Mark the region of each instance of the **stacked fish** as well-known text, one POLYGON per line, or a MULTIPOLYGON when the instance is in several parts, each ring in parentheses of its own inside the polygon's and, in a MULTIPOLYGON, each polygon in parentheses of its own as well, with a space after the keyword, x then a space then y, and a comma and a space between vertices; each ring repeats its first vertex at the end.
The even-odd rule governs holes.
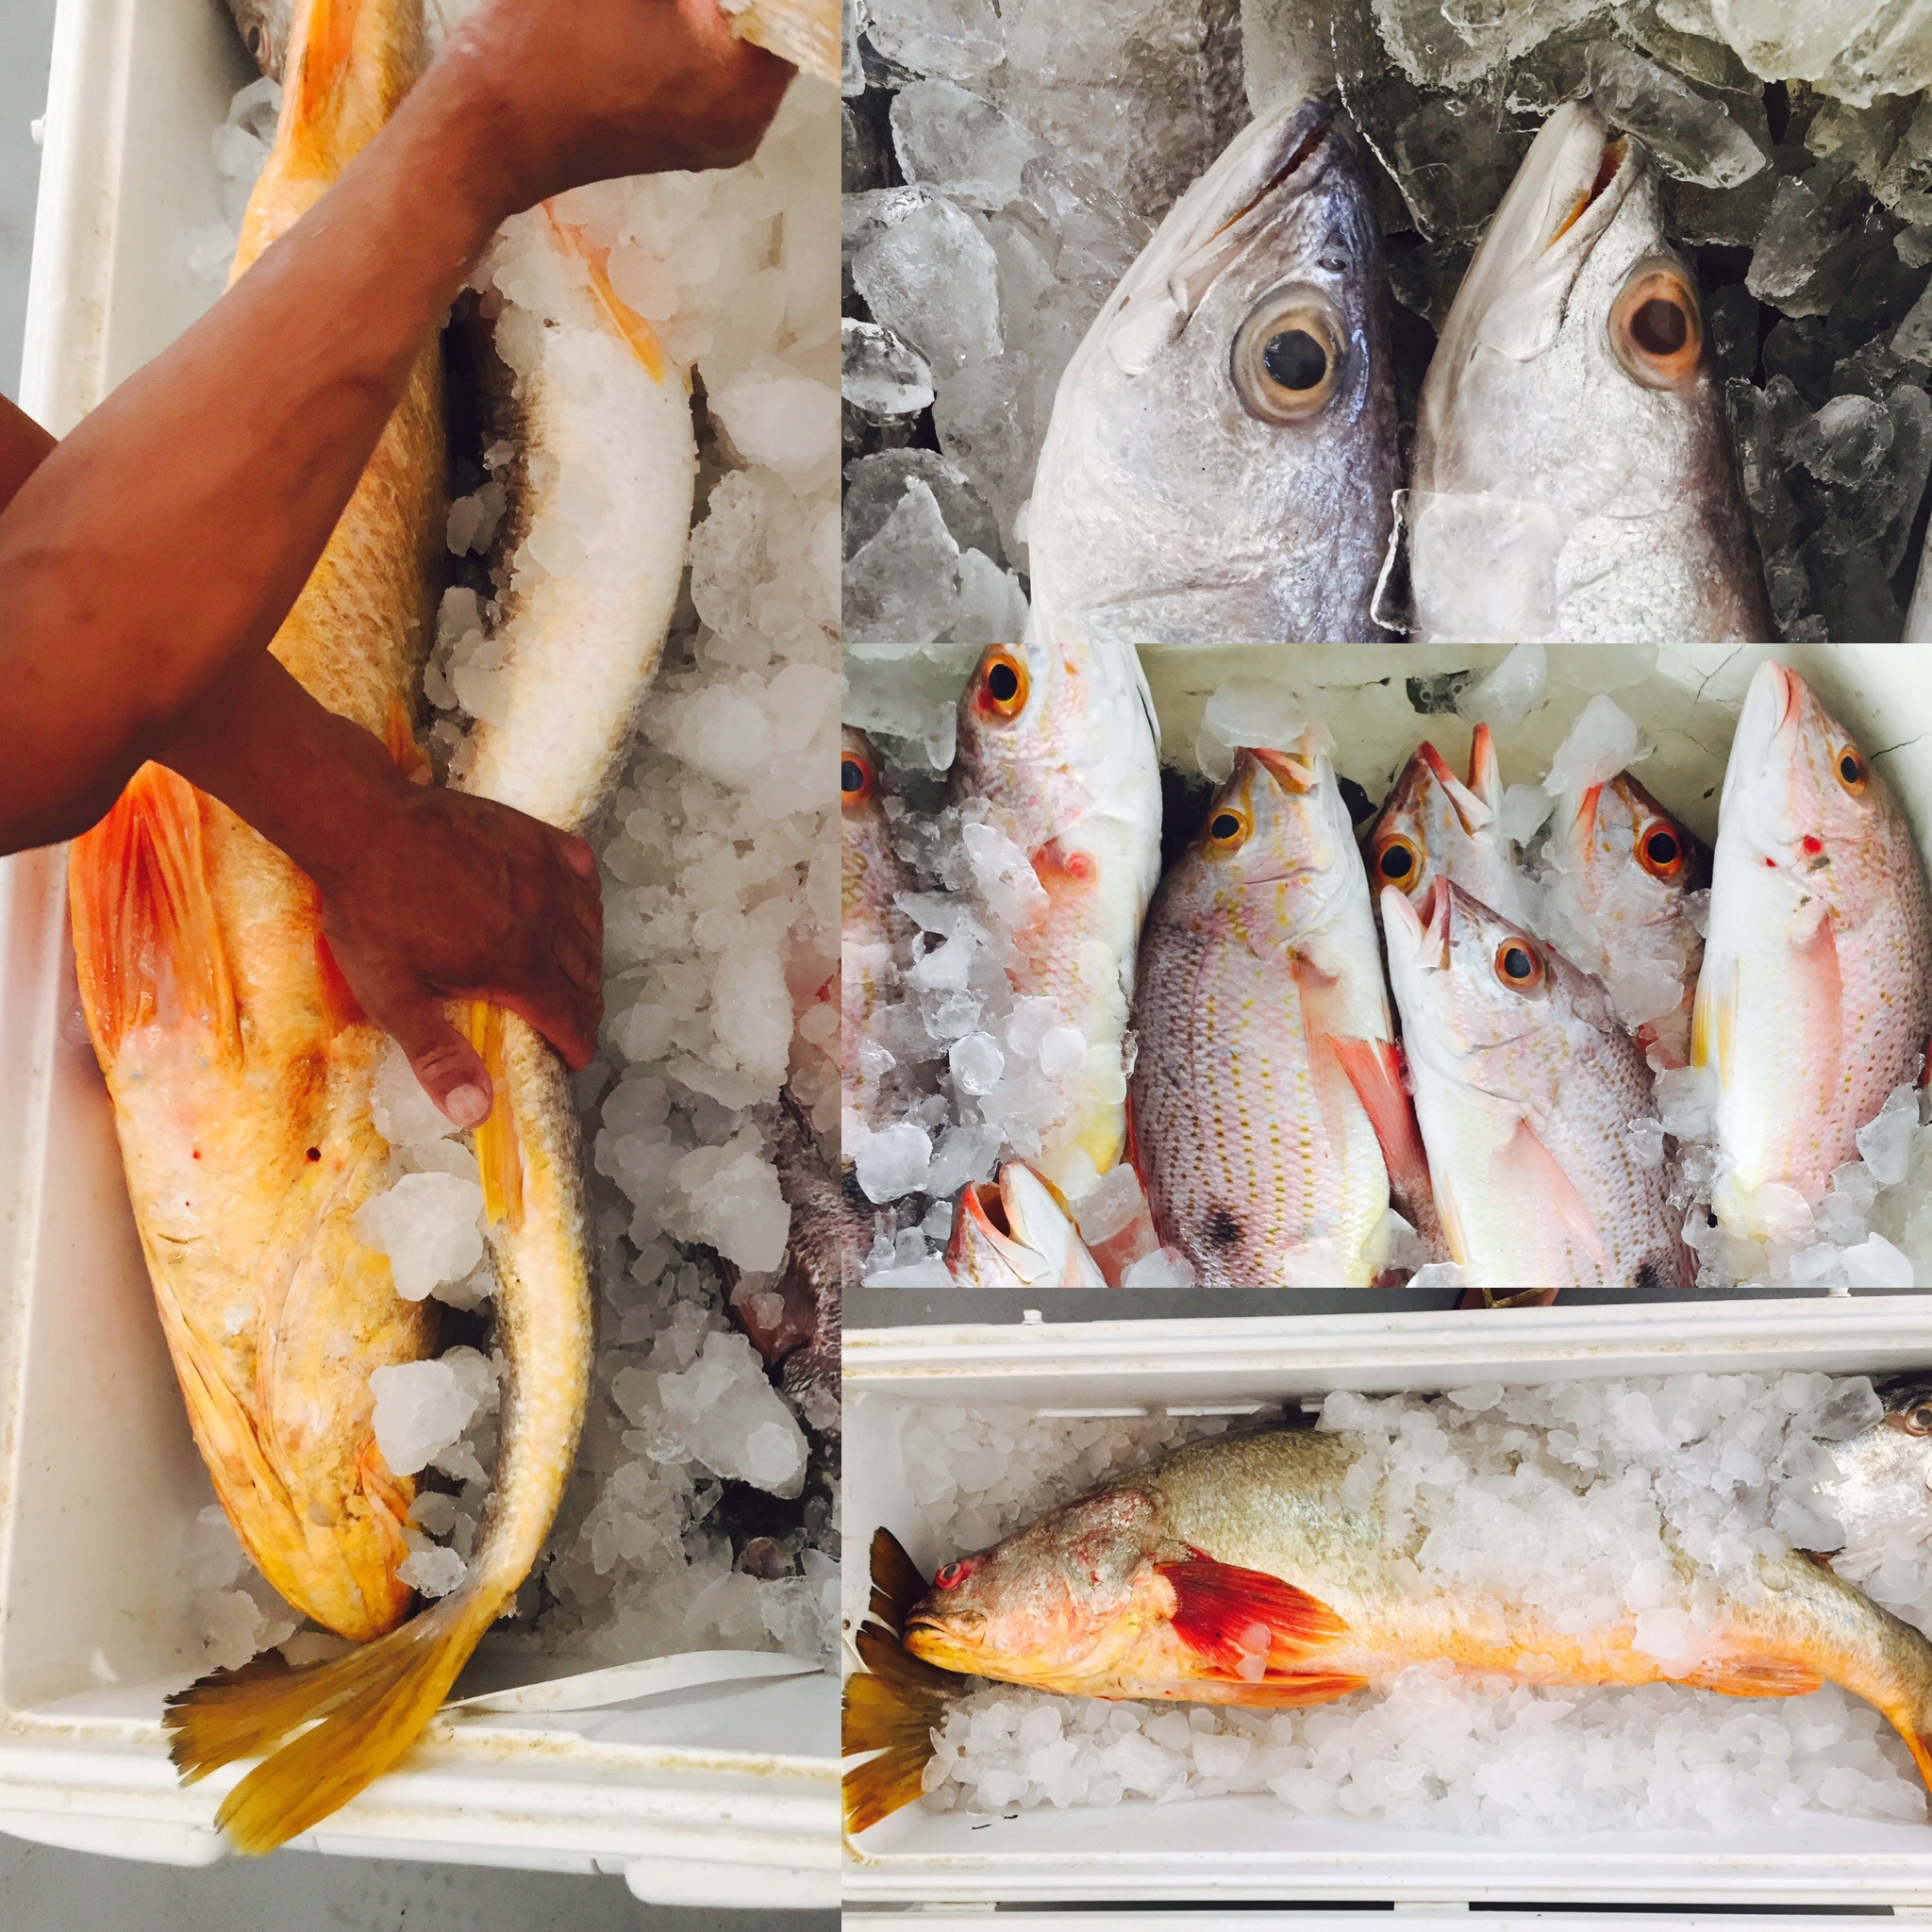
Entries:
POLYGON ((1558 787, 1539 873, 1528 872, 1502 825, 1503 780, 1491 731, 1477 727, 1466 782, 1424 743, 1358 841, 1324 732, 1307 728, 1289 746, 1245 748, 1147 905, 1141 885, 1159 841, 1151 727, 1106 741, 1106 760, 1080 781, 1067 764, 1078 738, 1059 711, 1103 662, 1126 681, 1126 646, 991 649, 961 703, 962 757, 952 785, 1013 827, 1049 889, 1015 935, 1008 973, 1113 1043, 1123 1042, 1121 991, 1131 996, 1124 1107, 1076 1076, 1039 1144, 957 1199, 943 1278, 978 1284, 1331 1287, 1462 1284, 1476 1301, 1549 1300, 1563 1287, 1688 1290, 1704 1263, 1743 1280, 1806 1244, 1862 1128, 1921 1078, 1932 1019, 1932 918, 1919 853, 1897 800, 1850 736, 1796 674, 1768 659, 1752 678, 1729 759, 1714 856, 1625 770, 1558 787), (1707 1144, 1658 1103, 1660 1080, 1674 1099, 1704 1094, 1712 1123, 1707 1144))

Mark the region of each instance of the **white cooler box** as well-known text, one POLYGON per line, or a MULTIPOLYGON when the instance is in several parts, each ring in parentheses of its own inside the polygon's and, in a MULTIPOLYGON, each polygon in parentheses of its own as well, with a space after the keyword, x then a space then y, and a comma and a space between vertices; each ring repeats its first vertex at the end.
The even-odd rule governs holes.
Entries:
MULTIPOLYGON (((225 1844, 211 1823, 235 1769, 184 1790, 170 1767, 159 1722, 162 1696, 196 1673, 181 1543, 211 1491, 191 1440, 135 1239, 104 1089, 76 1013, 60 853, 40 853, 0 865, 0 1830, 74 1849, 194 1865, 219 1859, 225 1844)), ((838 1904, 836 1686, 816 1674, 693 1688, 618 1707, 573 1713, 444 1717, 398 1770, 297 1843, 324 1851, 624 1874, 639 1896, 665 1904, 824 1908, 838 1904)), ((209 135, 248 74, 221 0, 59 0, 31 290, 23 404, 60 434, 193 319, 204 304, 186 265, 187 235, 222 216, 209 135)))
MULTIPOLYGON (((1564 1927, 1616 1922, 1615 1907, 1666 1902, 1726 1908, 1797 1907, 1932 1911, 1932 1825, 1820 1815, 1740 1832, 1613 1833, 1528 1838, 1468 1838, 1336 1818, 1306 1819, 1265 1794, 994 1816, 906 1807, 846 1844, 847 1904, 919 1906, 922 1927, 949 1924, 944 1909, 999 1901, 1040 1907, 1021 1922, 1060 1928, 1091 1923, 1046 1909, 1084 1900, 1221 1907, 1197 1921, 1220 1928, 1379 1923, 1353 1913, 1229 1911, 1240 1901, 1376 1905, 1428 1918, 1426 1907, 1595 1906, 1606 1918, 1561 1915, 1564 1927)), ((1932 1365, 1932 1302, 1918 1296, 1824 1297, 1514 1309, 1462 1316, 1410 1312, 1122 1322, 986 1324, 852 1330, 846 1337, 845 1595, 848 1637, 863 1602, 870 1537, 881 1524, 898 1535, 924 1574, 956 1552, 927 1547, 896 1450, 895 1415, 929 1405, 1020 1407, 1049 1414, 1232 1413, 1341 1387, 1370 1392, 1636 1374, 1802 1369, 1878 1374, 1932 1365)), ((1153 1928, 1195 1923, 1194 1913, 1148 1911, 1110 1915, 1108 1923, 1153 1928)))

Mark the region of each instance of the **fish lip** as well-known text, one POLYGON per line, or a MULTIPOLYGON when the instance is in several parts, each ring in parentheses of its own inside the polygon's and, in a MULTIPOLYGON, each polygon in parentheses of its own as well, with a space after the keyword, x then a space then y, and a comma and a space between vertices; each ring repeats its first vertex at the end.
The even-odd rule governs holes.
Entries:
MULTIPOLYGON (((1731 746, 1720 795, 1720 827, 1734 808, 1734 797, 1763 779, 1782 743, 1795 731, 1802 712, 1801 693, 1806 688, 1802 679, 1779 661, 1768 658, 1759 665, 1747 689, 1731 746)), ((1776 842, 1780 853, 1788 853, 1795 834, 1782 830, 1776 842)), ((1769 838, 1770 825, 1754 823, 1753 833, 1762 843, 1769 838)))
POLYGON ((1307 795, 1316 790, 1321 780, 1318 764, 1294 753, 1265 747, 1242 747, 1243 753, 1269 774, 1284 791, 1294 795, 1307 795))

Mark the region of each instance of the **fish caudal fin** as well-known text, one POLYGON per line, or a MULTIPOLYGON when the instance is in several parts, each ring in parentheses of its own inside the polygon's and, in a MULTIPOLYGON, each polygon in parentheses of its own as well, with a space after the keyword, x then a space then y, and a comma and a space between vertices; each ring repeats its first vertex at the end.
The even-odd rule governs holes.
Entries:
POLYGON ((934 1754, 932 1734, 951 1704, 969 1688, 972 1680, 912 1657, 903 1646, 901 1631, 906 1615, 926 1591, 927 1584, 894 1536, 883 1527, 875 1531, 871 1549, 872 1591, 868 1617, 854 1641, 863 1668, 847 1677, 842 1702, 841 1756, 864 1759, 842 1774, 841 1793, 847 1830, 859 1833, 921 1796, 924 1772, 934 1754))
POLYGON ((721 0, 731 32, 738 38, 761 46, 815 78, 836 85, 840 73, 841 11, 836 0, 721 0))
POLYGON ((520 1228, 523 1217, 522 1166, 507 1069, 503 1010, 475 1000, 465 1007, 465 1030, 470 1041, 483 1059, 492 1083, 492 1111, 475 1131, 475 1145, 485 1199, 486 1217, 492 1227, 520 1228))
POLYGON ((239 1671, 217 1673, 170 1699, 164 1721, 172 1739, 172 1757, 188 1783, 225 1764, 264 1750, 272 1753, 239 1783, 221 1807, 216 1822, 241 1853, 265 1854, 330 1816, 397 1761, 419 1737, 502 1606, 494 1591, 465 1591, 443 1600, 392 1633, 331 1662, 292 1670, 252 1663, 239 1671), (281 1740, 305 1724, 312 1726, 278 1749, 281 1740))
POLYGON ((79 987, 104 1066, 115 1058, 129 1031, 149 1024, 198 1024, 211 1036, 216 1058, 231 1064, 241 1056, 239 1021, 224 937, 206 870, 199 793, 189 783, 162 766, 147 764, 137 773, 107 817, 75 842, 70 853, 70 907, 79 987))

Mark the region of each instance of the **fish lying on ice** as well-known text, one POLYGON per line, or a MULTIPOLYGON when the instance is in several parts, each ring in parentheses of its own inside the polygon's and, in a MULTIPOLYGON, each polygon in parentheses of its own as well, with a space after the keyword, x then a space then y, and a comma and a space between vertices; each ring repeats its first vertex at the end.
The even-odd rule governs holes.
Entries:
POLYGON ((1837 1166, 1857 1158, 1856 1131, 1876 1115, 1894 1088, 1918 1078, 1932 1025, 1932 921, 1919 850, 1899 801, 1863 751, 1798 675, 1771 660, 1753 675, 1723 781, 1706 951, 1694 1004, 1691 1061, 1717 1073, 1716 1129, 1722 1163, 1711 1208, 1729 1234, 1798 1239, 1837 1166))
POLYGON ((1616 1009, 1654 1068, 1678 1069, 1689 1062, 1691 1009, 1705 946, 1692 896, 1709 889, 1712 854, 1627 773, 1600 784, 1557 796, 1543 874, 1547 902, 1573 959, 1605 982, 1616 1009))
POLYGON ((1167 643, 1373 639, 1386 634, 1370 611, 1390 540, 1397 475, 1397 420, 1382 241, 1358 164, 1328 102, 1313 99, 1276 108, 1247 127, 1174 207, 1103 308, 1062 375, 1039 461, 1029 512, 1033 629, 1041 635, 1167 643))
MULTIPOLYGON (((609 796, 643 690, 654 674, 681 576, 696 465, 685 373, 667 364, 644 323, 614 300, 594 236, 559 211, 571 198, 511 223, 495 246, 517 254, 518 293, 497 342, 514 373, 523 459, 503 561, 494 704, 476 722, 460 784, 570 831, 584 828, 609 796), (531 540, 541 526, 582 523, 586 499, 598 506, 574 568, 553 569, 559 552, 531 540)), ((243 1850, 267 1850, 325 1817, 402 1756, 428 1722, 477 1642, 513 1601, 548 1533, 574 1459, 590 1382, 595 1287, 575 1113, 567 1074, 555 1052, 518 1017, 473 1005, 464 1015, 495 1081, 495 1108, 475 1136, 497 1276, 494 1342, 506 1360, 495 1481, 462 1586, 396 1630, 335 1661, 287 1672, 258 1664, 208 1678, 170 1702, 175 1760, 191 1779, 244 1756, 270 1754, 225 1800, 218 1820, 243 1850)), ((276 146, 244 227, 243 257, 293 218, 280 179, 318 139, 314 131, 393 66, 392 40, 421 57, 420 9, 370 0, 316 0, 297 20, 291 85, 276 146), (346 40, 346 79, 315 72, 305 49, 346 40), (322 25, 340 6, 353 31, 336 36, 322 25)), ((365 1381, 375 1361, 345 1351, 346 1372, 365 1381)), ((420 657, 404 690, 406 722, 415 707, 420 657)), ((429 522, 431 555, 441 547, 441 518, 429 522)))
POLYGON ((1426 1170, 1400 1075, 1363 863, 1330 758, 1312 732, 1290 751, 1245 750, 1209 808, 1199 838, 1164 876, 1146 926, 1133 1021, 1139 1050, 1130 1087, 1136 1160, 1161 1241, 1185 1252, 1204 1286, 1367 1286, 1375 1276, 1392 1170, 1407 1188, 1426 1192, 1426 1170))
POLYGON ((1649 1069, 1617 1020, 1602 984, 1444 879, 1437 881, 1421 909, 1392 886, 1380 895, 1387 954, 1437 1205, 1451 1254, 1477 1291, 1550 1291, 1566 1286, 1689 1286, 1689 1257, 1667 1210, 1667 1182, 1649 1069), (1650 1162, 1636 1137, 1653 1126, 1650 1162))
POLYGON ((995 1184, 971 1183, 957 1200, 946 1262, 958 1285, 1099 1287, 1108 1285, 1056 1191, 1022 1161, 1005 1162, 995 1184))
POLYGON ((1421 1662, 1538 1685, 1618 1686, 1674 1681, 1739 1697, 1801 1696, 1831 1681, 1874 1705, 1895 1727, 1932 1785, 1932 1643, 1802 1552, 1757 1558, 1755 1591, 1731 1590, 1686 1550, 1676 1553, 1678 1580, 1711 1604, 1703 1654, 1688 1673, 1639 1647, 1635 1611, 1578 1630, 1564 1617, 1478 1586, 1418 1588, 1414 1559, 1428 1524, 1392 1531, 1375 1485, 1356 1475, 1367 1444, 1345 1432, 1273 1429, 1196 1441, 1059 1507, 993 1548, 941 1564, 928 1587, 886 1531, 874 1538, 871 1620, 858 1645, 867 1671, 848 1678, 843 1747, 847 1757, 873 1754, 844 1777, 848 1828, 859 1831, 916 1797, 946 1705, 985 1678, 1068 1695, 1289 1708, 1336 1701, 1421 1662))
POLYGON ((1369 874, 1376 890, 1391 884, 1419 904, 1436 877, 1445 878, 1518 923, 1536 924, 1534 898, 1498 821, 1504 791, 1492 734, 1487 724, 1478 724, 1473 736, 1468 783, 1460 782, 1433 744, 1424 741, 1409 759, 1367 837, 1369 874))
POLYGON ((1066 1075, 1064 1109, 1044 1131, 1033 1166, 1064 1195, 1075 1200, 1120 1159, 1126 1133, 1122 1047, 1133 996, 1136 958, 1142 922, 1158 876, 1161 811, 1155 715, 1144 674, 1131 643, 1033 641, 1022 645, 994 645, 985 653, 962 697, 950 790, 953 804, 970 807, 1020 848, 1041 890, 1034 909, 1012 935, 1017 957, 1008 975, 1020 994, 1050 997, 1087 1042, 1086 1058, 1066 1075))
POLYGON ((1565 103, 1546 121, 1491 221, 1448 314, 1421 394, 1407 511, 1415 635, 1427 641, 1751 641, 1773 635, 1692 270, 1667 240, 1657 169, 1638 142, 1610 132, 1590 105, 1565 103))

